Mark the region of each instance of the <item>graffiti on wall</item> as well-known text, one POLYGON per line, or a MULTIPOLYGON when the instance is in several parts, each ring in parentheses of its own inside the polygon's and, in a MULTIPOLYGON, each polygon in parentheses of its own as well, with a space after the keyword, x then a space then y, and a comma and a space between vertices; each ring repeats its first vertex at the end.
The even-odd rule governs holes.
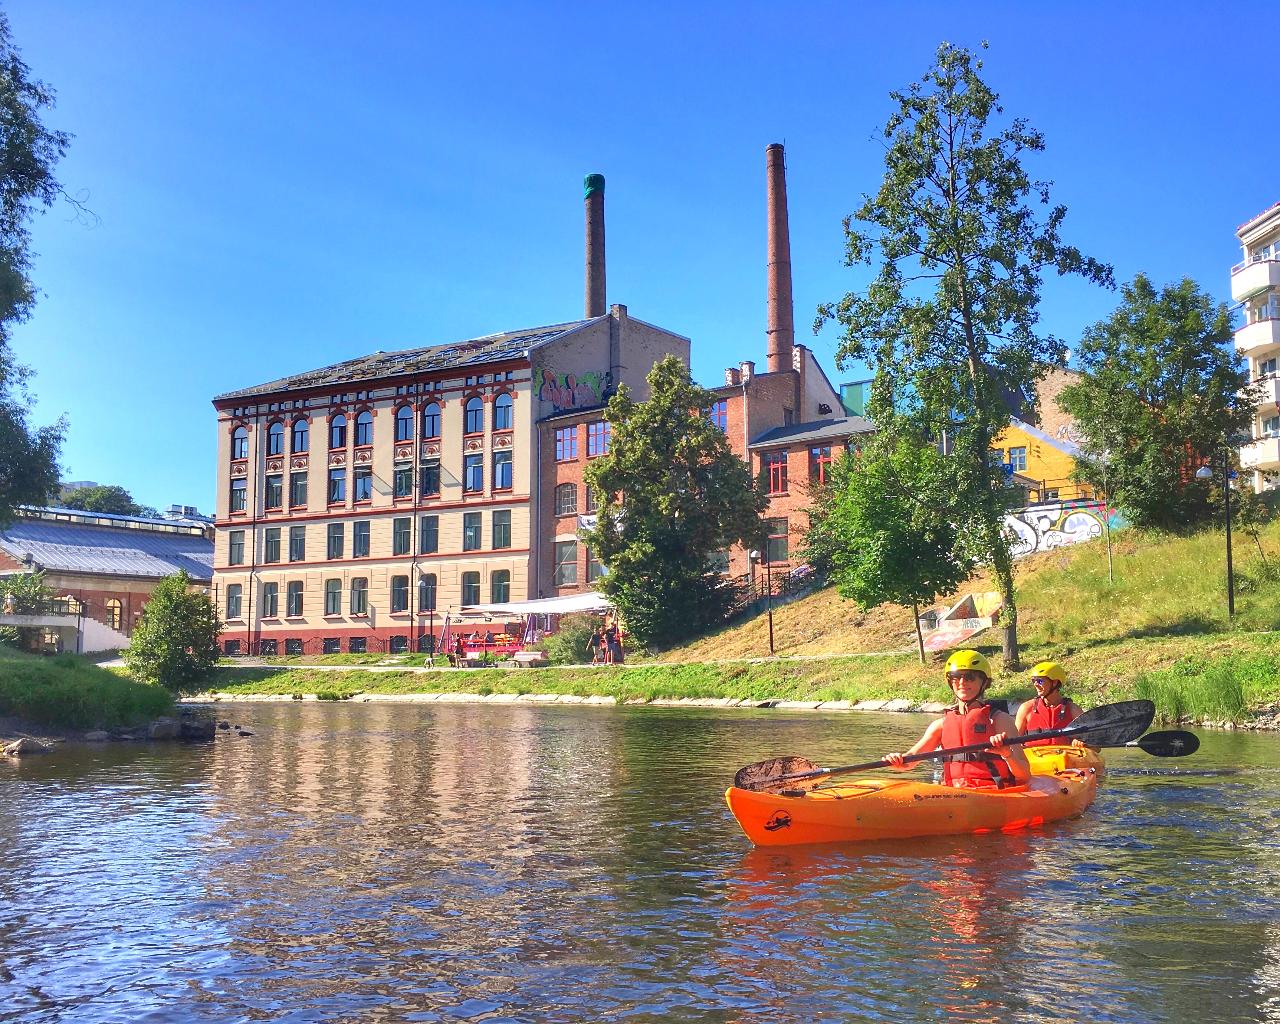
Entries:
POLYGON ((1100 537, 1108 523, 1113 530, 1128 525, 1117 511, 1096 500, 1077 500, 1033 505, 1005 515, 1005 526, 1012 540, 1012 553, 1015 558, 1039 551, 1046 551, 1100 537))
POLYGON ((606 381, 606 374, 593 372, 559 374, 540 367, 534 376, 534 389, 539 399, 550 404, 557 411, 579 408, 587 408, 601 404, 606 381))

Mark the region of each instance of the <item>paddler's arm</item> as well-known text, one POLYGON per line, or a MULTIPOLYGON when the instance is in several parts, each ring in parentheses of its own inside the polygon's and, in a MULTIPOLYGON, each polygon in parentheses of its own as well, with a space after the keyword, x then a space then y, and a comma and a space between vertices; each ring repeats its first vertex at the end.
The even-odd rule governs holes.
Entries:
POLYGON ((904 753, 896 752, 886 754, 884 759, 888 762, 889 766, 899 771, 911 770, 915 765, 910 764, 903 764, 903 756, 935 750, 941 746, 941 736, 943 724, 943 719, 938 719, 930 725, 917 743, 904 753))
POLYGON ((1009 746, 1005 744, 1006 737, 1015 736, 1020 734, 1014 719, 1005 712, 997 712, 992 717, 992 726, 998 731, 991 736, 991 750, 1005 760, 1017 784, 1027 784, 1031 778, 1029 763, 1021 745, 1009 746))
POLYGON ((1018 709, 1015 718, 1017 734, 1020 735, 1025 731, 1025 723, 1034 705, 1034 701, 1029 700, 1021 704, 1018 709))

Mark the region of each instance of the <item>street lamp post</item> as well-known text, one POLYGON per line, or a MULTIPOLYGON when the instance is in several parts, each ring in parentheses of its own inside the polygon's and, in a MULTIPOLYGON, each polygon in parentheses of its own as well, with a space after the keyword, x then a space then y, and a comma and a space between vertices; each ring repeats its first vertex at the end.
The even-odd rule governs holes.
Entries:
MULTIPOLYGON (((766 547, 763 560, 766 577, 766 602, 768 629, 769 647, 770 656, 775 653, 774 631, 772 613, 772 598, 771 565, 766 547)), ((749 553, 752 560, 760 560, 762 552, 754 550, 749 553)))
MULTIPOLYGON (((1230 482, 1230 448, 1223 447, 1223 474, 1226 551, 1226 569, 1228 608, 1229 619, 1234 616, 1234 580, 1232 551, 1230 482)), ((1196 470, 1196 479, 1209 480, 1213 475, 1212 466, 1205 465, 1196 470)))

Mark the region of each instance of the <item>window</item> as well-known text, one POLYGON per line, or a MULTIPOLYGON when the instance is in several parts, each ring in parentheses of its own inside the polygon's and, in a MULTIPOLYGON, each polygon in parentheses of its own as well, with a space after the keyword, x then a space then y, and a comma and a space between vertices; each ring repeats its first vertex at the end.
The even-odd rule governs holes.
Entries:
POLYGON ((240 640, 236 639, 224 641, 224 651, 226 655, 235 656, 240 654, 240 640))
POLYGON ((790 425, 794 423, 795 417, 794 410, 784 407, 783 414, 784 425, 790 425))
POLYGON ((588 484, 585 489, 585 503, 584 510, 588 515, 598 511, 598 499, 594 488, 588 484))
POLYGON ((352 534, 353 539, 352 550, 352 557, 358 558, 370 556, 370 524, 367 520, 354 523, 352 534))
POLYGON ((288 581, 286 595, 286 615, 292 617, 299 617, 303 615, 303 581, 288 581))
POLYGON ((577 486, 572 483, 562 483, 555 488, 555 515, 560 516, 577 514, 577 486))
POLYGON ((401 441, 411 440, 413 436, 413 411, 410 406, 406 405, 397 409, 395 416, 395 441, 401 441))
POLYGON ((367 578, 359 577, 351 581, 350 602, 349 611, 352 616, 363 616, 368 614, 368 583, 367 578))
POLYGON ((305 506, 307 502, 307 471, 290 473, 290 506, 295 508, 305 506))
POLYGON ((111 598, 106 601, 106 606, 110 628, 119 632, 122 626, 123 614, 122 602, 119 599, 111 598))
POLYGON ((393 489, 394 497, 399 498, 412 496, 412 478, 413 474, 412 467, 406 464, 399 464, 394 467, 393 482, 393 489))
POLYGON ((1027 448, 1025 447, 1010 447, 1008 461, 1014 472, 1019 472, 1027 470, 1027 448))
POLYGON ((578 453, 578 430, 577 426, 556 429, 555 438, 556 461, 572 461, 577 459, 578 453))
POLYGON ((422 438, 427 439, 438 439, 441 435, 441 409, 439 404, 432 402, 423 409, 422 418, 422 438))
POLYGON ((419 611, 431 611, 436 608, 437 578, 436 574, 425 574, 419 578, 418 599, 419 611))
POLYGON ((396 575, 391 577, 390 609, 392 613, 408 611, 409 597, 409 577, 405 575, 396 575))
POLYGON ((240 565, 244 563, 245 545, 245 531, 241 530, 229 531, 228 560, 228 565, 240 565))
POLYGON ((787 563, 789 556, 789 549, 788 545, 789 531, 787 518, 765 520, 768 536, 765 555, 768 562, 773 563, 787 563))
POLYGON ((723 432, 727 433, 727 400, 722 399, 712 404, 708 414, 710 421, 723 432))
POLYGON ((343 557, 345 526, 341 523, 329 523, 327 529, 327 542, 326 553, 328 559, 339 559, 343 557))
POLYGON ((373 444, 373 414, 367 410, 357 415, 355 427, 355 446, 368 446, 373 444))
POLYGON ((390 638, 390 653, 395 654, 407 653, 409 647, 408 636, 397 635, 390 638))
POLYGON ((1277 357, 1274 356, 1268 359, 1257 361, 1255 379, 1259 379, 1276 375, 1277 371, 1277 357))
POLYGON ((512 463, 512 451, 498 451, 493 453, 493 489, 498 490, 510 490, 513 486, 512 463))
POLYGON ((438 552, 439 542, 439 517, 434 515, 420 517, 419 524, 419 554, 429 554, 438 552))
POLYGON ((281 528, 277 527, 265 529, 264 546, 264 561, 269 563, 281 561, 281 528))
POLYGON ((481 512, 469 512, 463 514, 463 551, 479 550, 481 546, 481 512))
POLYGON ((265 482, 264 507, 268 509, 280 509, 283 505, 283 476, 279 474, 266 475, 265 482))
POLYGON ((478 397, 473 397, 466 402, 465 409, 465 415, 464 432, 468 434, 482 433, 484 429, 483 401, 478 397))
POLYGON ((393 555, 404 555, 410 553, 411 517, 404 517, 393 520, 393 555))
POLYGON ((464 491, 474 493, 483 491, 483 454, 476 453, 464 455, 464 491))
POLYGON ((353 637, 348 638, 348 652, 354 654, 363 654, 367 652, 367 645, 365 637, 353 637))
POLYGON ((341 643, 340 638, 332 637, 334 638, 324 638, 322 645, 322 653, 327 654, 338 654, 341 650, 341 643))
POLYGON ((1280 416, 1274 416, 1261 421, 1261 435, 1265 437, 1271 437, 1280 436, 1280 416))
POLYGON ((345 501, 346 481, 346 471, 343 467, 336 469, 330 469, 329 474, 328 500, 329 504, 337 504, 345 501))
POLYGON ((278 583, 269 582, 263 584, 262 601, 262 617, 267 618, 275 618, 278 614, 278 583))
POLYGON ((291 450, 294 455, 308 452, 309 440, 309 425, 307 419, 296 419, 292 425, 292 433, 291 450))
POLYGON ((267 433, 267 455, 283 455, 285 430, 283 422, 276 421, 269 425, 267 433))
POLYGON ((237 428, 233 431, 231 449, 231 460, 237 460, 246 459, 248 455, 247 429, 242 426, 237 428))
POLYGON ((575 585, 577 581, 577 541, 555 542, 554 549, 554 585, 559 586, 575 585))
POLYGON ((304 650, 302 640, 297 638, 287 638, 285 641, 285 654, 293 656, 302 655, 304 650))
POLYGON ((492 513, 492 547, 496 549, 509 548, 511 544, 511 510, 499 510, 492 513))
POLYGON ((229 619, 237 619, 241 617, 242 584, 231 584, 227 586, 226 601, 226 617, 229 619))
POLYGON ((831 473, 831 467, 835 460, 830 446, 811 447, 809 454, 809 460, 810 480, 822 484, 827 482, 831 473))
POLYGON ((768 453, 762 456, 762 478, 766 485, 768 494, 778 494, 787 493, 788 487, 788 455, 785 451, 768 453))
POLYGON ((589 547, 587 550, 587 581, 590 583, 595 581, 605 574, 605 570, 602 564, 595 556, 589 547))
POLYGON ((342 449, 346 447, 347 421, 345 415, 339 414, 330 420, 330 449, 342 449))
POLYGON ((338 577, 325 580, 324 591, 324 615, 329 616, 336 616, 341 614, 342 581, 338 577))
POLYGON ((496 570, 491 573, 491 603, 504 603, 510 601, 510 570, 496 570))
POLYGON ((247 507, 247 481, 242 478, 231 480, 230 487, 230 501, 229 508, 230 512, 244 512, 247 507))
POLYGON ((708 567, 711 572, 723 574, 728 573, 730 568, 730 556, 727 550, 722 549, 712 553, 708 559, 708 567))
POLYGON ((259 642, 259 654, 263 656, 274 656, 278 654, 278 641, 275 639, 264 639, 259 642))
POLYGON ((462 573, 462 591, 461 604, 466 605, 475 605, 480 603, 480 573, 476 571, 462 573))
POLYGON ((305 561, 305 526, 300 526, 290 527, 289 538, 289 561, 305 561))
POLYGON ((372 468, 368 466, 357 466, 354 471, 353 497, 356 502, 372 501, 372 468))
POLYGON ((597 457, 608 453, 611 434, 611 424, 604 421, 599 421, 588 424, 587 431, 587 458, 597 457))
POLYGON ((511 395, 507 393, 499 394, 494 403, 494 418, 493 429, 497 431, 510 430, 513 426, 513 403, 511 395))
POLYGON ((436 461, 423 463, 421 470, 420 492, 423 497, 440 495, 441 485, 441 478, 440 463, 436 461))

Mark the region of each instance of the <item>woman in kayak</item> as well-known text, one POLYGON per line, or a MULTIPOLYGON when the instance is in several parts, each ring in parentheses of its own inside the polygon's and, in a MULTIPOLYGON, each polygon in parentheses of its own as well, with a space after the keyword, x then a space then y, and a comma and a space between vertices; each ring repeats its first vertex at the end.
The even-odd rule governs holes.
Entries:
MULTIPOLYGON (((999 787, 1027 784, 1031 776, 1029 764, 1020 747, 1004 745, 1005 736, 1018 735, 1017 725, 1013 717, 981 698, 991 679, 991 670, 988 660, 976 650, 960 650, 952 654, 945 667, 946 677, 958 704, 929 726, 920 739, 906 754, 921 753, 939 749, 989 743, 990 749, 979 753, 956 755, 947 759, 943 767, 943 784, 965 787, 999 787)), ((913 767, 903 763, 904 753, 893 752, 884 757, 890 766, 902 772, 913 767)))
MULTIPOLYGON (((1032 682, 1036 691, 1036 697, 1025 702, 1018 708, 1015 719, 1018 733, 1063 728, 1080 716, 1081 710, 1075 703, 1060 692, 1067 679, 1065 669, 1056 662, 1047 661, 1036 664, 1032 670, 1032 682)), ((1030 741, 1027 746, 1050 745, 1063 741, 1052 739, 1030 741)), ((1072 745, 1083 746, 1082 741, 1075 740, 1072 745)))

